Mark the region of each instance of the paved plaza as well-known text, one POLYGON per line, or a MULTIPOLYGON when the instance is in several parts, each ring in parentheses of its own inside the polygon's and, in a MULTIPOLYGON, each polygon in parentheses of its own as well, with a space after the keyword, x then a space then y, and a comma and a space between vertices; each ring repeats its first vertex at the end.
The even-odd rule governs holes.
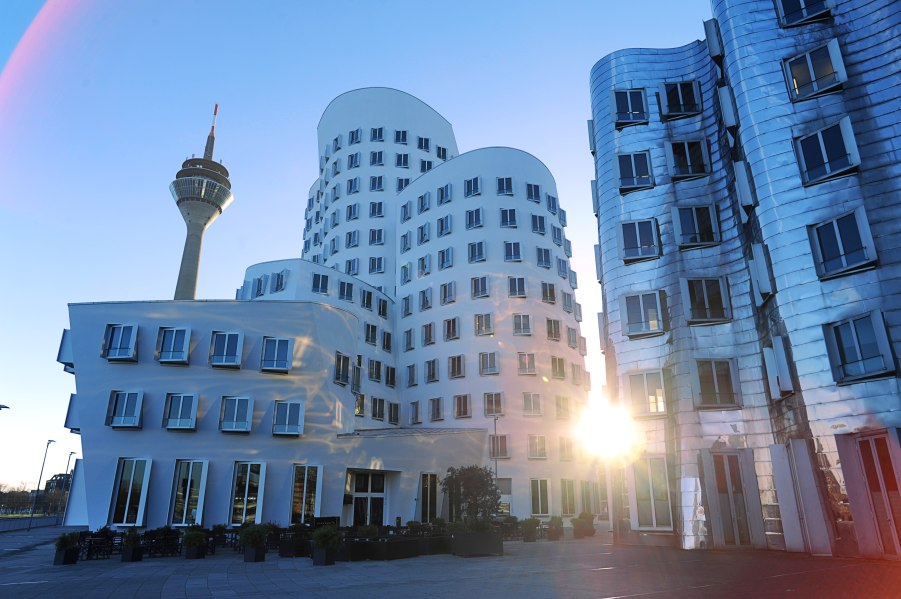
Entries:
POLYGON ((462 597, 469 599, 486 597, 523 598, 743 598, 772 597, 861 598, 901 598, 901 563, 875 560, 816 558, 778 552, 690 552, 658 548, 613 546, 606 534, 588 540, 536 543, 506 542, 504 557, 460 558, 448 555, 429 556, 388 562, 348 562, 329 567, 314 567, 308 558, 281 558, 271 551, 264 563, 245 564, 240 555, 229 549, 202 560, 186 560, 182 557, 146 559, 142 562, 122 564, 117 555, 108 560, 83 561, 71 566, 53 566, 53 541, 61 529, 50 528, 0 533, 0 597, 78 598, 283 597, 408 597, 425 598, 462 597))

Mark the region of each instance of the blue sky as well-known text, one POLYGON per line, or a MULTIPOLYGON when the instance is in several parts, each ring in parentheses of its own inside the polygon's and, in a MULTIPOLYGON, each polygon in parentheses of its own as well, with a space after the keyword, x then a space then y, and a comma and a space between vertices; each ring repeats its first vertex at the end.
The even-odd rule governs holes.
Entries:
POLYGON ((213 103, 220 103, 216 151, 230 171, 236 200, 205 236, 197 298, 232 298, 248 264, 300 255, 305 193, 317 175, 316 125, 327 102, 344 91, 367 86, 397 87, 424 100, 453 123, 460 151, 495 145, 517 146, 544 161, 556 178, 561 204, 567 210, 585 320, 582 327, 591 347, 587 366, 598 383, 603 378, 594 314, 600 310, 600 289, 594 281, 593 246, 597 241, 589 185, 593 172, 585 122, 590 116, 588 81, 590 67, 605 54, 623 47, 677 47, 699 38, 710 12, 708 0, 609 2, 591 0, 548 3, 513 1, 433 3, 393 1, 294 2, 58 0, 6 0, 0 7, 0 197, 0 249, 5 257, 6 291, 0 295, 0 402, 12 408, 0 413, 0 483, 35 483, 47 438, 55 439, 48 457, 47 474, 63 471, 69 451, 81 452, 77 437, 62 427, 74 380, 54 361, 69 302, 172 298, 185 227, 167 189, 185 156, 202 152, 213 103))

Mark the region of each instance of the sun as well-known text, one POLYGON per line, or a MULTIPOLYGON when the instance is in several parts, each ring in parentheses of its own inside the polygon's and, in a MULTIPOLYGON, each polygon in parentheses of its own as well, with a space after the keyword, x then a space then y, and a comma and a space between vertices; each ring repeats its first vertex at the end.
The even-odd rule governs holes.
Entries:
POLYGON ((591 455, 604 460, 630 462, 641 452, 639 431, 630 415, 622 407, 603 402, 591 406, 583 412, 577 427, 577 433, 585 450, 591 455))

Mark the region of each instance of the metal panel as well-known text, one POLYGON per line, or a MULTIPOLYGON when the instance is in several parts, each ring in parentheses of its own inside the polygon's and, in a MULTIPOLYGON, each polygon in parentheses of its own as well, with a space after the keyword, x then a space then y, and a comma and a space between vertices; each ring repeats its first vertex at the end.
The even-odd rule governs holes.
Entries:
POLYGON ((814 555, 832 556, 832 547, 830 531, 827 525, 828 517, 819 491, 815 473, 815 467, 808 442, 803 439, 791 439, 788 444, 795 483, 801 511, 802 522, 807 539, 808 551, 814 555))
POLYGON ((799 508, 787 449, 783 444, 770 445, 770 453, 772 461, 774 477, 786 550, 793 552, 803 552, 807 551, 801 518, 803 514, 799 508))
POLYGON ((753 449, 742 449, 739 455, 742 473, 742 481, 747 510, 752 545, 759 549, 767 549, 763 523, 763 514, 754 461, 753 449))

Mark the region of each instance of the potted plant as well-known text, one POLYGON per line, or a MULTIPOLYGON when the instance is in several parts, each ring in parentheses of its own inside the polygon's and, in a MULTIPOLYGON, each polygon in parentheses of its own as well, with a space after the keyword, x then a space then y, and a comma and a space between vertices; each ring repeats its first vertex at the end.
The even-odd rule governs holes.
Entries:
POLYGON ((183 535, 182 543, 185 549, 185 555, 186 559, 202 559, 206 557, 207 543, 207 536, 201 529, 190 529, 183 535))
POLYGON ((552 516, 549 521, 547 534, 550 541, 558 541, 562 539, 563 535, 563 524, 561 516, 552 516))
POLYGON ((313 531, 313 563, 318 566, 325 565, 334 565, 337 551, 342 539, 341 533, 337 526, 331 524, 318 527, 313 531))
POLYGON ((215 551, 218 546, 225 546, 227 542, 227 527, 223 524, 217 524, 212 526, 210 535, 211 539, 211 543, 209 544, 210 554, 215 554, 215 551))
POLYGON ((123 538, 122 545, 121 562, 133 562, 142 561, 144 551, 141 534, 134 528, 128 528, 123 538))
POLYGON ((77 563, 79 549, 78 545, 79 537, 78 533, 63 533, 57 539, 55 543, 56 550, 54 560, 54 565, 70 565, 77 563))
POLYGON ((521 523, 523 542, 536 542, 538 537, 538 528, 541 522, 536 518, 526 518, 521 523))
POLYGON ((244 562, 261 562, 265 560, 266 548, 266 542, 269 532, 269 528, 264 525, 249 525, 240 530, 238 543, 244 550, 244 562))
POLYGON ((571 522, 573 526, 573 534, 574 538, 578 539, 590 536, 594 536, 595 532, 593 523, 594 515, 587 512, 581 512, 578 518, 573 518, 571 522))
POLYGON ((494 554, 503 555, 503 534, 493 526, 491 520, 498 512, 500 505, 500 493, 495 484, 493 471, 489 468, 472 465, 458 468, 451 467, 447 470, 447 474, 441 483, 442 490, 447 496, 450 510, 455 526, 451 536, 451 552, 456 555, 469 556, 494 554))

